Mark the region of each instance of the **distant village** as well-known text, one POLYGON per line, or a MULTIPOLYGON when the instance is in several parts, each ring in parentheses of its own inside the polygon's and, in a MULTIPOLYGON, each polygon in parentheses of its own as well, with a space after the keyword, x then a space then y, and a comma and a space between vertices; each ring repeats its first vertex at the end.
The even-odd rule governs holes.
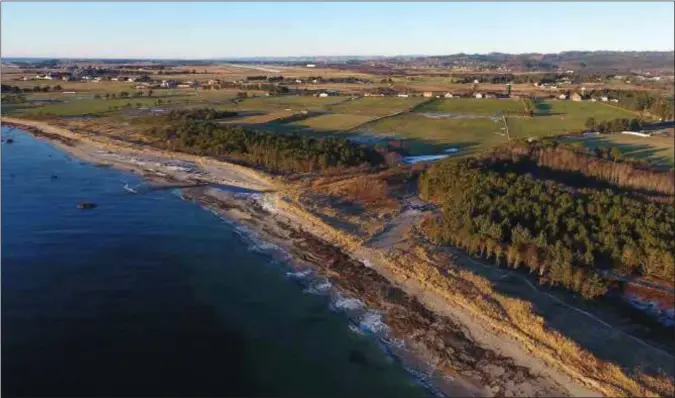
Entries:
MULTIPOLYGON (((373 81, 360 78, 324 78, 320 76, 309 76, 305 78, 287 78, 277 75, 250 76, 241 80, 232 80, 210 79, 206 80, 190 79, 185 80, 157 79, 152 76, 181 75, 199 75, 196 69, 188 70, 169 70, 161 65, 109 67, 71 65, 56 71, 40 72, 30 75, 24 75, 20 80, 77 81, 95 83, 106 81, 114 81, 136 83, 135 90, 166 89, 191 89, 216 90, 225 88, 247 90, 266 90, 268 95, 298 94, 325 97, 341 95, 353 95, 353 89, 348 92, 337 89, 313 89, 306 86, 324 84, 367 84, 373 81)), ((519 99, 522 95, 511 92, 511 82, 504 83, 504 90, 483 90, 479 87, 485 81, 476 79, 470 84, 464 89, 456 92, 438 91, 416 91, 405 88, 387 87, 380 87, 362 90, 359 94, 372 97, 415 97, 438 98, 519 99)), ((531 83, 535 89, 549 91, 551 94, 537 98, 577 101, 619 102, 618 99, 605 94, 600 90, 587 90, 583 87, 574 90, 564 89, 573 82, 570 76, 574 74, 574 70, 565 70, 555 81, 537 82, 531 83)), ((659 81, 663 79, 673 79, 672 76, 652 76, 647 72, 645 75, 617 76, 612 77, 630 84, 631 80, 640 81, 659 81)), ((311 69, 315 68, 316 64, 305 64, 306 68, 311 69)))

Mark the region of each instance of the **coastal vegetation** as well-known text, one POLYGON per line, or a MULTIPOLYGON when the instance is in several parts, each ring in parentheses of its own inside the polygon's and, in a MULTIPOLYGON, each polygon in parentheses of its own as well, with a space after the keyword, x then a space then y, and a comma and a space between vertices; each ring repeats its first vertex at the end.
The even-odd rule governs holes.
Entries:
POLYGON ((239 161, 249 165, 261 168, 270 172, 283 174, 321 171, 331 168, 349 167, 380 164, 384 161, 383 156, 373 149, 338 137, 313 138, 294 134, 279 134, 249 129, 239 126, 214 124, 211 120, 223 117, 233 116, 233 112, 222 112, 210 109, 173 111, 164 116, 153 118, 154 126, 146 127, 146 133, 155 139, 158 144, 167 149, 239 161))
POLYGON ((441 206, 440 216, 426 219, 424 229, 429 238, 438 243, 451 244, 467 249, 470 253, 492 260, 495 264, 516 268, 523 267, 538 275, 540 283, 565 287, 590 299, 604 294, 607 288, 604 272, 643 276, 661 280, 671 280, 675 275, 675 260, 672 254, 675 249, 675 212, 670 201, 661 201, 645 195, 638 195, 636 191, 666 194, 670 200, 673 194, 672 174, 640 170, 630 164, 613 162, 559 148, 532 148, 479 159, 447 160, 434 165, 420 178, 421 196, 441 206), (578 183, 573 187, 569 185, 573 179, 578 183))

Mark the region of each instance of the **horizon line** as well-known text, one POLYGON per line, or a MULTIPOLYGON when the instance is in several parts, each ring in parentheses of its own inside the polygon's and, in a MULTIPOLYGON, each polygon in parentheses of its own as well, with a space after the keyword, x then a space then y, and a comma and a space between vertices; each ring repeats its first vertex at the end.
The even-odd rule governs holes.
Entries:
POLYGON ((163 56, 159 57, 109 56, 102 57, 70 56, 53 56, 33 55, 29 56, 15 55, 3 55, 0 59, 16 58, 31 59, 49 59, 72 60, 90 59, 95 60, 115 60, 119 59, 142 60, 189 60, 212 61, 247 59, 257 58, 262 59, 266 58, 273 59, 312 58, 386 58, 413 57, 443 57, 461 55, 486 55, 497 54, 512 55, 516 56, 521 55, 556 55, 566 53, 597 53, 601 52, 616 53, 675 53, 675 49, 668 50, 566 50, 554 52, 501 52, 497 51, 485 52, 462 52, 439 54, 407 54, 385 55, 370 54, 368 55, 296 55, 266 55, 234 56, 210 57, 167 57, 163 56))

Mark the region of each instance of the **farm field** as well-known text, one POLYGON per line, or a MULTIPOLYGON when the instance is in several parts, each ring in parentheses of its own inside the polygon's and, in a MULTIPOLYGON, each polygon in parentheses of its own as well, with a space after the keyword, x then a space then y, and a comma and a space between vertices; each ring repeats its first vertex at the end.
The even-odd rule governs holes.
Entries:
POLYGON ((407 139, 406 147, 413 155, 422 154, 438 153, 450 147, 462 147, 464 154, 503 143, 507 141, 506 136, 502 134, 503 123, 487 118, 455 119, 448 118, 444 119, 433 119, 414 113, 410 113, 402 115, 379 120, 364 127, 359 133, 366 136, 398 137, 407 139))
POLYGON ((566 142, 582 142, 587 148, 606 147, 617 147, 621 152, 625 156, 641 159, 648 160, 658 166, 665 168, 674 168, 675 164, 675 143, 672 137, 642 137, 619 134, 613 134, 599 137, 595 137, 572 139, 567 139, 566 142))
POLYGON ((350 101, 344 102, 340 104, 330 106, 326 108, 329 112, 344 114, 374 116, 384 116, 409 109, 425 101, 426 99, 417 97, 417 98, 376 97, 363 97, 350 101))
POLYGON ((231 124, 261 124, 273 122, 278 119, 292 115, 292 112, 281 110, 266 113, 256 114, 233 118, 229 119, 222 123, 231 124))
POLYGON ((288 126, 298 127, 315 130, 318 132, 324 131, 328 132, 343 131, 351 129, 369 121, 371 117, 363 115, 345 114, 332 114, 325 114, 294 122, 288 124, 288 126))
MULTIPOLYGON (((412 154, 437 154, 449 147, 464 147, 463 154, 471 153, 506 142, 501 119, 494 116, 503 111, 519 113, 524 105, 517 100, 461 98, 429 100, 425 98, 365 97, 354 99, 344 96, 323 98, 304 96, 249 97, 236 104, 228 101, 236 96, 238 90, 158 90, 150 97, 132 97, 124 99, 94 99, 95 94, 103 95, 106 91, 79 91, 73 94, 58 92, 26 94, 29 104, 3 104, 3 113, 10 115, 53 115, 68 116, 91 115, 115 115, 134 116, 139 108, 211 106, 217 109, 254 112, 231 120, 226 123, 252 124, 264 129, 280 132, 295 132, 312 135, 343 134, 349 129, 349 136, 360 136, 367 142, 387 141, 387 137, 399 137, 407 140, 406 146, 412 154), (285 123, 280 119, 303 110, 318 112, 303 119, 285 123), (398 112, 405 112, 397 116, 385 117, 398 112), (48 99, 62 102, 47 103, 48 99), (414 112, 404 113, 414 107, 414 112)), ((600 103, 561 101, 538 101, 535 117, 516 115, 508 117, 509 132, 512 138, 525 138, 557 135, 583 130, 588 116, 600 121, 623 117, 632 118, 634 113, 600 103)), ((628 156, 654 159, 664 165, 673 165, 673 140, 657 137, 645 138, 614 135, 606 138, 585 139, 584 144, 591 146, 616 145, 628 156)), ((113 92, 119 94, 124 88, 122 83, 107 82, 98 87, 116 88, 113 92)), ((91 83, 73 83, 88 86, 99 86, 91 83)), ((133 95, 134 89, 125 90, 133 95)))
POLYGON ((37 86, 43 87, 48 86, 53 87, 59 85, 63 91, 88 92, 110 93, 124 91, 133 92, 137 83, 109 81, 99 82, 73 81, 74 82, 58 80, 39 80, 19 81, 3 78, 2 80, 2 84, 19 87, 23 89, 31 89, 37 86))
POLYGON ((555 135, 584 130, 587 118, 592 117, 598 121, 602 121, 620 118, 635 118, 635 113, 600 103, 563 101, 545 101, 537 104, 537 110, 534 117, 528 117, 516 116, 508 118, 509 131, 512 138, 524 138, 555 135))
POLYGON ((3 105, 3 113, 8 115, 25 116, 47 115, 64 116, 95 115, 109 114, 124 109, 131 109, 143 107, 152 107, 170 104, 175 105, 198 105, 203 102, 193 96, 176 94, 178 95, 143 97, 132 97, 121 99, 93 99, 92 95, 78 97, 62 98, 66 95, 62 95, 61 102, 51 103, 30 103, 11 105, 3 105), (162 104, 158 104, 160 100, 162 104))
POLYGON ((523 105, 520 100, 502 99, 486 99, 464 98, 454 98, 450 99, 444 99, 433 101, 418 108, 415 112, 426 113, 440 113, 464 115, 495 115, 505 111, 512 113, 522 113, 524 109, 523 105))
POLYGON ((247 98, 235 105, 226 105, 226 109, 241 110, 274 111, 289 109, 293 111, 310 110, 320 110, 327 105, 334 104, 345 100, 345 97, 333 97, 321 98, 309 96, 273 96, 271 97, 259 97, 247 98))

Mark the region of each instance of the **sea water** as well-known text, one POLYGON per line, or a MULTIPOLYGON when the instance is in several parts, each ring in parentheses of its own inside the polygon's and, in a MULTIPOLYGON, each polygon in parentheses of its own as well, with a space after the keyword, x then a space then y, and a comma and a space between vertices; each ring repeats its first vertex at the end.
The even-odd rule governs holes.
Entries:
MULTIPOLYGON (((432 395, 418 383, 367 334, 357 333, 344 312, 331 307, 329 296, 308 292, 287 276, 295 271, 240 235, 234 225, 166 190, 130 192, 124 186, 137 186, 143 182, 133 174, 87 164, 19 130, 2 127, 3 138, 11 135, 15 142, 2 145, 2 245, 2 396, 208 396, 411 397, 432 395), (96 202, 95 209, 78 209, 79 202, 96 202)), ((354 310, 359 302, 353 300, 338 305, 354 310)))

